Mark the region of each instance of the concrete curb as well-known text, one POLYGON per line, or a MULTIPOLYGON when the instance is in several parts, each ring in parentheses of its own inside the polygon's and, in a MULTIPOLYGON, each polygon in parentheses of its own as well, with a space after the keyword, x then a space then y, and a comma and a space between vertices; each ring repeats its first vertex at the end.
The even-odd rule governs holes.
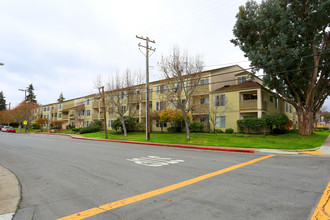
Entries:
POLYGON ((159 143, 147 142, 133 141, 113 140, 105 139, 85 138, 71 135, 67 134, 47 133, 36 132, 35 134, 42 134, 60 136, 66 136, 72 138, 72 139, 85 140, 97 141, 108 142, 122 143, 133 144, 150 145, 154 146, 173 147, 177 148, 196 149, 204 150, 221 151, 233 152, 246 153, 254 153, 255 151, 256 150, 249 149, 245 149, 237 148, 239 149, 218 147, 204 146, 189 145, 173 144, 159 143))
POLYGON ((18 179, 15 174, 6 168, 0 165, 0 219, 3 220, 11 220, 14 216, 18 208, 18 206, 21 200, 21 186, 18 179))

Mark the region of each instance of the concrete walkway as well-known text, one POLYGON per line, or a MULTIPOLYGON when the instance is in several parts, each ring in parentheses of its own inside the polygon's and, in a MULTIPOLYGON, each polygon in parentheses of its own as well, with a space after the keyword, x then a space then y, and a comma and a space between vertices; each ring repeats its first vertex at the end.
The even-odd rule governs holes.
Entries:
POLYGON ((321 147, 319 151, 325 153, 330 153, 330 137, 329 135, 321 147))
POLYGON ((6 168, 1 166, 0 167, 0 220, 11 220, 13 217, 18 207, 21 197, 21 188, 18 180, 14 174, 6 168))

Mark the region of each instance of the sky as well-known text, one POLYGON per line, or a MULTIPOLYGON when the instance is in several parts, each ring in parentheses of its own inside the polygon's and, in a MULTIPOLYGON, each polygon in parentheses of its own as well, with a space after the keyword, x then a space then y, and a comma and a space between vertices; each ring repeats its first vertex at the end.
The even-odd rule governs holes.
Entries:
MULTIPOLYGON (((162 56, 167 56, 174 47, 191 56, 201 56, 205 64, 205 69, 211 69, 236 64, 248 69, 250 63, 239 48, 234 46, 230 41, 234 37, 232 32, 239 6, 245 4, 246 0, 138 0, 123 0, 119 1, 107 0, 28 0, 2 0, 0 10, 0 63, 5 63, 0 68, 0 91, 3 91, 7 104, 11 102, 11 107, 15 107, 24 100, 24 93, 17 89, 24 89, 33 84, 36 97, 39 104, 48 104, 56 102, 61 92, 66 100, 72 99, 98 92, 94 85, 98 75, 106 82, 108 78, 129 69, 132 74, 145 73, 145 57, 137 45, 146 43, 136 38, 136 35, 150 38, 156 42, 149 45, 157 50, 151 55, 149 63, 150 69, 150 81, 160 80, 162 75, 158 64, 162 56)), ((330 111, 330 99, 325 104, 330 111)))

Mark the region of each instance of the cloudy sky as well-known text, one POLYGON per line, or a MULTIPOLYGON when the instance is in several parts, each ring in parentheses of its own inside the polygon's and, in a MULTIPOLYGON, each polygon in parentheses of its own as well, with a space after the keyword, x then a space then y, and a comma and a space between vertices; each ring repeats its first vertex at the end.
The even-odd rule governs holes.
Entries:
MULTIPOLYGON (((39 104, 55 103, 61 92, 67 100, 97 92, 93 85, 98 74, 105 79, 117 72, 122 73, 128 68, 132 73, 145 72, 145 56, 138 50, 138 42, 145 43, 135 37, 136 35, 148 37, 156 42, 153 46, 157 50, 150 58, 150 81, 159 80, 161 75, 157 64, 160 60, 161 55, 168 55, 172 47, 177 47, 191 55, 201 55, 208 69, 220 67, 227 65, 237 64, 247 69, 250 64, 239 49, 229 42, 233 38, 232 30, 236 20, 235 16, 239 6, 245 4, 246 0, 139 0, 122 0, 118 1, 108 0, 28 0, 2 0, 0 10, 0 63, 5 63, 0 68, 0 90, 4 93, 7 103, 11 102, 11 107, 15 106, 24 99, 24 94, 18 91, 19 88, 25 88, 32 82, 39 104)), ((329 99, 326 105, 330 107, 329 99)))

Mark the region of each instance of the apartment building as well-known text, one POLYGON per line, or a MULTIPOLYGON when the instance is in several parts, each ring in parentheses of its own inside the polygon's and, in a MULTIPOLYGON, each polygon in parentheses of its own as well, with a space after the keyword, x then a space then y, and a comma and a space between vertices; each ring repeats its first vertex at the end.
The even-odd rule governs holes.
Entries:
MULTIPOLYGON (((205 123, 205 130, 216 128, 221 129, 231 128, 237 131, 237 127, 236 120, 248 117, 260 117, 264 114, 283 113, 287 115, 294 123, 294 128, 297 128, 297 113, 293 106, 262 85, 262 80, 256 77, 250 78, 248 72, 238 65, 229 66, 210 70, 199 73, 200 79, 191 99, 192 103, 191 120, 205 123)), ((165 109, 174 109, 175 105, 168 101, 169 84, 167 80, 159 80, 149 84, 149 104, 146 103, 145 90, 145 85, 138 85, 128 88, 124 88, 119 91, 105 92, 107 127, 111 131, 111 124, 118 116, 118 111, 131 116, 135 117, 138 122, 144 122, 146 117, 146 107, 148 107, 152 115, 159 113, 165 109), (115 97, 118 102, 113 102, 115 97)), ((49 119, 50 123, 57 121, 63 121, 62 127, 66 128, 68 125, 78 127, 86 127, 92 122, 98 120, 104 121, 103 105, 100 94, 92 94, 87 96, 65 101, 61 103, 54 103, 42 106, 34 114, 34 119, 42 117, 49 119)), ((151 128, 152 131, 161 131, 161 127, 158 119, 152 119, 151 128)), ((165 128, 170 125, 165 123, 165 128)), ((187 86, 189 86, 189 80, 187 80, 187 86)))

